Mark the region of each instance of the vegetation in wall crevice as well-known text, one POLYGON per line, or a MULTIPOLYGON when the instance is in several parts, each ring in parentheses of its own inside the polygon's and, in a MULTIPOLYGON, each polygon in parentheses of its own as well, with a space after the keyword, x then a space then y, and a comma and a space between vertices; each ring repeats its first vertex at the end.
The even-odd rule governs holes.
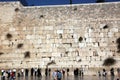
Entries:
POLYGON ((11 39, 12 37, 13 36, 9 33, 7 33, 6 36, 7 39, 11 39))
POLYGON ((19 10, 19 8, 15 8, 15 12, 18 12, 19 10))
POLYGON ((17 45, 17 47, 18 49, 23 47, 23 44, 21 43, 17 45))
POLYGON ((79 37, 78 41, 81 42, 82 42, 83 38, 81 37, 79 37))
POLYGON ((30 58, 30 52, 28 51, 27 50, 24 54, 24 58, 30 58))
POLYGON ((103 63, 103 66, 110 66, 115 64, 116 62, 116 60, 114 58, 110 57, 109 57, 105 59, 103 63))
POLYGON ((1 52, 0 51, 0 55, 3 55, 5 53, 1 52))
POLYGON ((106 25, 102 28, 105 29, 110 28, 108 27, 110 26, 106 25))

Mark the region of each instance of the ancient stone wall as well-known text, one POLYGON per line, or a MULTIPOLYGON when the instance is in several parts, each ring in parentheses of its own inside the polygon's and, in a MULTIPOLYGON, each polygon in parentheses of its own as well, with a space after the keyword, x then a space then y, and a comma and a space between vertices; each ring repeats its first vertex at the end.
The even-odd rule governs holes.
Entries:
POLYGON ((38 6, 30 7, 26 7, 22 6, 19 2, 5 2, 0 3, 0 68, 26 68, 37 67, 44 68, 47 66, 51 68, 72 68, 70 69, 78 68, 82 68, 86 71, 87 71, 92 68, 97 68, 97 69, 105 67, 103 65, 105 59, 109 57, 115 58, 116 62, 117 63, 112 66, 117 67, 118 67, 120 58, 119 54, 120 50, 119 44, 120 36, 120 2, 109 3, 91 4, 66 5, 60 6, 48 6, 42 7, 38 6))

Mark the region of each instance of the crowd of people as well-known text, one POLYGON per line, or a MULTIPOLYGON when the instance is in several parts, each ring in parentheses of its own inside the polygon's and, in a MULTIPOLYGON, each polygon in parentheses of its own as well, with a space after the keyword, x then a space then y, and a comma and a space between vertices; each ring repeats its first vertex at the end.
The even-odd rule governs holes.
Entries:
MULTIPOLYGON (((106 79, 108 72, 107 73, 106 69, 101 70, 103 71, 98 71, 98 73, 99 77, 103 76, 104 80, 106 80, 106 79)), ((114 80, 115 78, 115 72, 114 68, 111 68, 110 71, 111 80, 114 80)), ((117 79, 115 80, 120 80, 120 68, 117 68, 117 72, 118 76, 117 74, 117 79)))
POLYGON ((62 78, 62 72, 59 70, 55 70, 52 75, 53 79, 54 80, 61 80, 62 78))
MULTIPOLYGON (((18 77, 25 77, 29 76, 42 77, 41 69, 39 68, 24 69, 22 69, 24 68, 20 69, 5 69, 7 70, 3 69, 1 71, 1 80, 15 80, 17 76, 18 77)), ((59 70, 54 70, 52 73, 50 68, 46 68, 45 71, 44 75, 47 76, 52 76, 53 80, 61 80, 64 75, 65 77, 65 69, 59 70)), ((68 76, 69 69, 67 69, 67 74, 68 76)))
MULTIPOLYGON (((31 76, 42 77, 41 68, 32 68, 30 69, 8 69, 6 70, 2 69, 1 72, 1 80, 7 80, 5 79, 11 80, 15 80, 16 77, 22 77, 26 76, 24 77, 31 76)), ((45 71, 44 75, 47 76, 52 76, 53 80, 61 80, 65 75, 65 73, 68 77, 69 75, 69 68, 65 69, 60 69, 62 70, 56 69, 55 68, 53 72, 53 69, 52 72, 50 68, 46 68, 45 71)), ((83 77, 84 75, 84 71, 81 67, 80 69, 76 68, 73 72, 74 76, 79 76, 83 77)), ((105 80, 106 80, 106 76, 108 75, 108 71, 107 73, 106 69, 102 69, 104 70, 98 71, 99 78, 100 77, 105 78, 105 80)), ((110 69, 111 80, 115 80, 115 77, 114 79, 115 75, 115 69, 113 68, 110 69)), ((117 68, 117 72, 118 76, 116 80, 120 80, 120 68, 117 68)))
POLYGON ((25 76, 26 77, 29 76, 29 74, 32 76, 38 76, 39 77, 43 76, 41 75, 41 69, 40 68, 31 68, 30 70, 29 69, 17 69, 17 70, 16 69, 7 69, 7 70, 5 70, 3 69, 1 70, 1 80, 6 80, 6 79, 9 79, 9 80, 15 80, 16 77, 22 77, 25 76), (30 73, 29 73, 30 72, 30 73))

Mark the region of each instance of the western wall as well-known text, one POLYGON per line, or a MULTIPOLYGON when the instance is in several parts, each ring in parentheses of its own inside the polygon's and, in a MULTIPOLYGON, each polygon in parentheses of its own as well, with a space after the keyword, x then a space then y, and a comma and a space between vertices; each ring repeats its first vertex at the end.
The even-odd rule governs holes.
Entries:
POLYGON ((109 67, 115 67, 115 68, 119 67, 120 61, 120 2, 105 3, 81 4, 66 5, 48 6, 26 6, 28 7, 23 6, 18 2, 0 2, 0 69, 5 68, 5 69, 12 68, 30 68, 34 67, 47 68, 45 67, 54 68, 68 68, 72 69, 79 68, 83 68, 88 75, 90 69, 95 69, 93 70, 105 68, 107 66, 103 66, 104 60, 110 57, 115 59, 116 63, 109 67))

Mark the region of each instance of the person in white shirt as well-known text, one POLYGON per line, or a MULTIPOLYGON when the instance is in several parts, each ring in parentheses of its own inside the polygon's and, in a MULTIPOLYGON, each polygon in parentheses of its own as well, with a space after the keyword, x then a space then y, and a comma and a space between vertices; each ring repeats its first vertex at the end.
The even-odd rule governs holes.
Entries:
POLYGON ((16 77, 16 69, 13 69, 14 74, 16 77))
POLYGON ((52 74, 53 80, 57 80, 57 70, 55 70, 52 74))
POLYGON ((6 76, 6 72, 4 70, 3 75, 3 80, 5 80, 6 76))
POLYGON ((24 76, 24 69, 22 67, 21 71, 21 75, 24 76))
POLYGON ((2 68, 1 72, 3 77, 4 70, 2 68))

